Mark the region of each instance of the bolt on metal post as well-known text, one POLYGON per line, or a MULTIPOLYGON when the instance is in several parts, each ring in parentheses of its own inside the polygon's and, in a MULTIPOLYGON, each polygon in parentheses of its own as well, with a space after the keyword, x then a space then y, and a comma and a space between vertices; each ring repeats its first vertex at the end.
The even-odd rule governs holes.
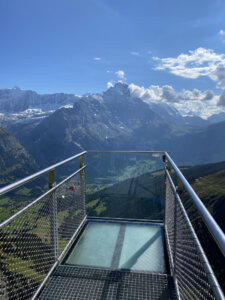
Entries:
MULTIPOLYGON (((52 248, 54 260, 57 260, 58 254, 58 235, 57 216, 57 203, 56 192, 55 190, 50 194, 49 198, 49 202, 50 220, 50 240, 52 248)), ((50 170, 52 171, 49 171, 49 189, 53 188, 55 186, 54 177, 54 170, 50 170)))

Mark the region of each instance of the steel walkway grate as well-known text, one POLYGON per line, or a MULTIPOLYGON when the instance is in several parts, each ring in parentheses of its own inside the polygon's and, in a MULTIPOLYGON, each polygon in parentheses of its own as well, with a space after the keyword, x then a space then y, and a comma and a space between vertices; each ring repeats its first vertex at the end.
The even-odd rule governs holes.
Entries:
POLYGON ((156 300, 177 299, 176 297, 173 279, 170 275, 128 271, 119 271, 72 266, 59 266, 54 273, 50 281, 39 298, 41 300, 47 299, 62 300, 81 299, 90 300, 104 300, 102 299, 113 300, 121 299, 128 300, 136 300, 140 299, 143 300, 147 299, 156 300))

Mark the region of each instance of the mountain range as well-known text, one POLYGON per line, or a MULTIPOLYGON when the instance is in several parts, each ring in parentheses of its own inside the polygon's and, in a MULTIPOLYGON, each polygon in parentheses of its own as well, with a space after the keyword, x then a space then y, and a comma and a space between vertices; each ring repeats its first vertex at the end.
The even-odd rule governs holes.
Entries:
POLYGON ((168 150, 177 163, 193 165, 208 162, 215 162, 225 159, 223 132, 225 128, 225 121, 217 122, 223 120, 223 114, 215 115, 206 120, 195 116, 184 117, 175 108, 164 102, 155 102, 145 103, 139 98, 132 95, 128 85, 121 82, 100 94, 89 94, 82 96, 67 94, 40 95, 32 91, 24 91, 18 88, 0 90, 0 125, 7 129, 20 143, 33 158, 40 167, 44 167, 67 157, 84 149, 107 150, 168 150))

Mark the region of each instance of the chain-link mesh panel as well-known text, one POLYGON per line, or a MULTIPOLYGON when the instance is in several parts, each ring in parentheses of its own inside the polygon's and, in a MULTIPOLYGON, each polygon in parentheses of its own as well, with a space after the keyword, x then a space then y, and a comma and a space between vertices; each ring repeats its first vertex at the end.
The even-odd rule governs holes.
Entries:
POLYGON ((85 208, 84 199, 81 194, 80 174, 77 174, 57 188, 37 201, 31 206, 22 212, 0 229, 0 299, 30 299, 46 276, 53 264, 75 232, 83 218, 85 213, 85 208))
POLYGON ((175 265, 178 282, 180 293, 183 299, 216 299, 211 288, 206 272, 204 268, 197 248, 192 236, 190 232, 189 225, 186 220, 183 213, 181 206, 177 202, 176 219, 176 225, 177 229, 176 234, 176 242, 175 265))
MULTIPOLYGON (((180 196, 182 199, 182 203, 188 215, 192 225, 197 235, 203 249, 206 255, 220 285, 225 294, 225 268, 223 267, 225 264, 225 258, 207 227, 199 213, 197 208, 191 199, 187 192, 182 189, 180 192, 180 196)), ((220 205, 214 204, 216 205, 210 206, 204 198, 200 198, 204 204, 209 211, 212 212, 212 215, 218 223, 218 224, 224 232, 223 223, 218 222, 222 220, 218 218, 218 214, 224 213, 223 207, 220 205), (214 206, 214 209, 211 208, 214 206)), ((210 201, 216 201, 215 197, 210 197, 213 199, 210 201)))
POLYGON ((32 295, 39 285, 54 262, 53 249, 51 244, 50 227, 49 195, 48 195, 22 213, 0 230, 0 244, 1 266, 1 281, 5 283, 2 286, 2 294, 3 299, 27 299, 32 295))
POLYGON ((166 215, 166 223, 169 239, 169 243, 174 252, 174 272, 176 275, 178 286, 181 299, 195 300, 202 299, 216 299, 213 292, 201 259, 199 250, 195 240, 194 240, 192 232, 193 229, 187 216, 184 211, 183 206, 179 199, 175 197, 174 192, 167 177, 167 187, 166 200, 168 204, 166 215), (171 226, 172 222, 176 226, 171 226), (172 217, 175 221, 171 222, 172 217))
POLYGON ((57 199, 57 211, 58 233, 58 250, 59 254, 60 254, 76 230, 80 224, 84 217, 85 213, 85 208, 84 203, 81 196, 82 187, 80 178, 84 175, 77 174, 77 175, 71 178, 66 184, 61 186, 57 191, 56 197, 57 199))
POLYGON ((174 258, 174 221, 175 203, 175 199, 174 194, 169 183, 169 181, 167 177, 166 180, 166 207, 165 218, 165 222, 167 229, 168 236, 170 248, 171 249, 172 259, 174 258))

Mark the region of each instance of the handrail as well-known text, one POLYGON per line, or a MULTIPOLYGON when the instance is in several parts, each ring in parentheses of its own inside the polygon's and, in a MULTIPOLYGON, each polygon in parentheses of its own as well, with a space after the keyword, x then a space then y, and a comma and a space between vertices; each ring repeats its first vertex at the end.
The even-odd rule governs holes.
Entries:
POLYGON ((32 206, 36 203, 43 199, 43 198, 47 196, 57 189, 66 182, 79 173, 86 168, 86 165, 84 165, 84 166, 73 173, 66 178, 62 181, 55 185, 50 189, 39 197, 33 201, 13 215, 1 223, 0 224, 0 229, 7 224, 13 220, 22 213, 32 206))
POLYGON ((118 151, 117 150, 113 151, 95 150, 87 150, 89 151, 84 151, 77 154, 69 158, 44 169, 35 173, 16 182, 8 185, 2 188, 0 188, 0 196, 17 188, 47 173, 52 170, 57 168, 81 156, 87 153, 147 153, 156 153, 165 154, 165 151, 118 151))
POLYGON ((49 172, 50 171, 55 169, 77 158, 87 153, 87 151, 85 151, 78 153, 78 154, 60 162, 53 165, 35 173, 16 182, 8 185, 0 189, 0 196, 21 186, 49 172))
POLYGON ((223 232, 217 223, 208 211, 207 209, 186 179, 168 153, 165 153, 167 159, 170 164, 179 178, 183 184, 185 188, 191 197, 199 212, 203 219, 203 220, 214 239, 224 256, 225 256, 225 236, 223 232))
POLYGON ((172 179, 168 171, 169 170, 166 170, 166 174, 175 197, 176 201, 180 208, 183 216, 185 220, 188 225, 189 230, 192 237, 195 245, 196 247, 202 263, 202 265, 207 275, 209 281, 215 294, 217 299, 224 300, 224 296, 220 286, 217 279, 214 274, 212 269, 199 241, 197 236, 188 216, 186 211, 180 198, 176 190, 176 188, 172 179))
POLYGON ((108 150, 87 150, 87 153, 132 153, 143 154, 156 153, 163 154, 168 153, 170 152, 162 151, 139 151, 133 150, 129 151, 123 150, 110 150, 112 151, 108 150))

